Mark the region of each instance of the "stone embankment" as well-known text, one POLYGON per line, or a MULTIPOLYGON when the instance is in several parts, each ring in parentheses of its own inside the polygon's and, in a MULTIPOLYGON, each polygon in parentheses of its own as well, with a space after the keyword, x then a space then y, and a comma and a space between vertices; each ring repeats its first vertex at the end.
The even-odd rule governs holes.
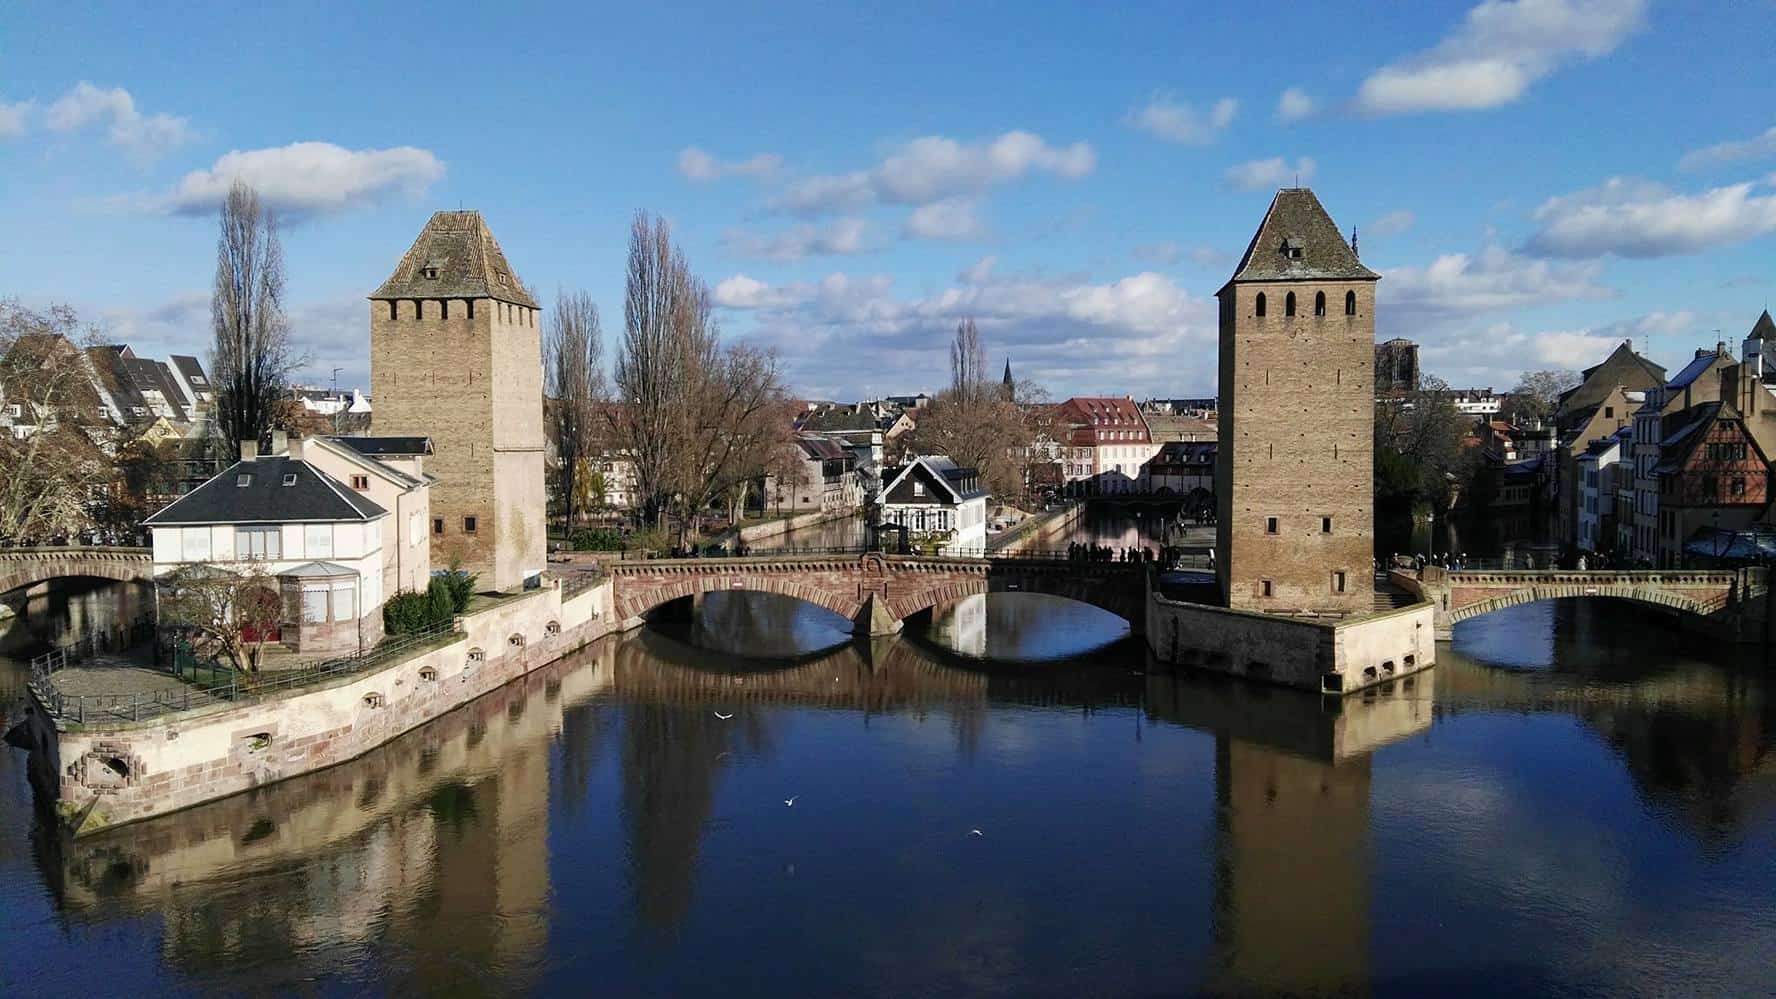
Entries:
POLYGON ((609 579, 568 594, 557 581, 537 590, 509 596, 458 618, 458 631, 442 643, 385 665, 307 686, 201 705, 139 721, 73 722, 51 713, 36 690, 27 729, 38 781, 58 797, 58 809, 79 834, 185 808, 348 761, 478 698, 617 629, 609 579))
POLYGON ((1032 515, 1008 529, 990 537, 987 542, 988 553, 1013 554, 1022 551, 1063 547, 1071 539, 1075 529, 1085 515, 1086 508, 1084 502, 1073 502, 1055 509, 1032 515))

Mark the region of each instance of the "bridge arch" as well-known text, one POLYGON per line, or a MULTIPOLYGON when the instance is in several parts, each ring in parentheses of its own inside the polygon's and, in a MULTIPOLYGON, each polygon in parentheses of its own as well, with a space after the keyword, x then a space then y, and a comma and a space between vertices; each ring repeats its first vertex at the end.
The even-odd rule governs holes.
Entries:
POLYGON ((124 582, 149 580, 152 575, 152 555, 147 549, 18 549, 0 552, 0 595, 56 579, 93 578, 124 582))
POLYGON ((1577 584, 1540 584, 1528 586, 1492 597, 1467 604, 1450 612, 1449 620, 1453 624, 1509 608, 1537 602, 1562 599, 1595 598, 1622 600, 1706 618, 1719 608, 1674 591, 1627 585, 1600 586, 1577 584))

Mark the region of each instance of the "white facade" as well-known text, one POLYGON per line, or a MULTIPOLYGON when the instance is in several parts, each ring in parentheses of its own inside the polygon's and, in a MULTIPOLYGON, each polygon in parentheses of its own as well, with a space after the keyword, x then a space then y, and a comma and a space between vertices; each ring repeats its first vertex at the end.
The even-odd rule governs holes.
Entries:
POLYGON ((1606 440, 1603 445, 1589 450, 1577 460, 1579 490, 1577 520, 1577 545, 1581 551, 1601 551, 1614 545, 1616 539, 1603 537, 1603 525, 1613 519, 1618 495, 1618 473, 1629 466, 1622 464, 1622 435, 1618 434, 1606 440))

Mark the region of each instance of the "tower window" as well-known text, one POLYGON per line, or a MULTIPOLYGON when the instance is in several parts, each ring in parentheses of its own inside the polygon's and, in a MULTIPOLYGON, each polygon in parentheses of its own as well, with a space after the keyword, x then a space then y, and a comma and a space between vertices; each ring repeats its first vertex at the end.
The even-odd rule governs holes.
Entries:
POLYGON ((469 299, 467 302, 467 317, 472 320, 475 314, 475 303, 473 299, 469 299))
POLYGON ((389 315, 389 319, 393 320, 398 319, 398 304, 395 300, 388 301, 389 315))
POLYGON ((1346 573, 1341 570, 1338 571, 1333 571, 1331 575, 1331 588, 1334 593, 1346 593, 1346 573))
POLYGON ((440 300, 441 312, 441 318, 447 320, 449 319, 448 300, 440 300))
POLYGON ((423 319, 423 300, 414 300, 415 312, 415 319, 423 319))
POLYGON ((440 517, 432 518, 432 533, 435 535, 443 535, 445 520, 440 517))
POLYGON ((1261 292, 1257 294, 1255 301, 1255 316, 1262 317, 1266 315, 1266 295, 1261 292))
POLYGON ((1259 595, 1264 598, 1270 598, 1273 594, 1273 590, 1272 581, 1268 579, 1261 579, 1259 582, 1259 595))
POLYGON ((1290 292, 1286 295, 1285 302, 1285 314, 1288 318, 1296 315, 1296 296, 1294 292, 1290 292))
POLYGON ((1315 299, 1315 309, 1314 313, 1316 317, 1322 317, 1326 315, 1326 297, 1324 292, 1317 292, 1315 299))
POLYGON ((1277 517, 1266 517, 1265 524, 1265 533, 1269 535, 1275 535, 1279 533, 1279 522, 1277 517))
POLYGON ((431 280, 436 280, 438 277, 438 268, 434 266, 428 265, 422 269, 422 273, 425 278, 431 280))
POLYGON ((465 534, 475 534, 477 531, 477 517, 473 516, 465 516, 463 519, 463 530, 465 534))
POLYGON ((1350 316, 1356 316, 1356 297, 1353 291, 1347 291, 1345 298, 1345 315, 1350 316))
POLYGON ((1332 533, 1332 518, 1328 516, 1321 518, 1321 532, 1328 535, 1332 533))

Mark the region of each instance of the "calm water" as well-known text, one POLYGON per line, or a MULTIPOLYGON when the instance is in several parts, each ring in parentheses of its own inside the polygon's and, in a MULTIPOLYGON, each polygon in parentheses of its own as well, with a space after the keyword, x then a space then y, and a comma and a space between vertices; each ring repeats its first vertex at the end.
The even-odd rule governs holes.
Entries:
MULTIPOLYGON (((999 594, 896 638, 814 651, 844 637, 830 614, 780 598, 711 594, 697 618, 604 641, 351 764, 67 846, 39 833, 18 750, 0 749, 0 994, 232 992, 866 995, 1139 995, 1211 992, 1766 994, 1776 982, 1776 711, 1768 666, 1705 655, 1666 623, 1630 607, 1586 600, 1529 605, 1462 624, 1435 669, 1385 692, 1342 701, 1201 679, 1143 675, 1144 654, 1117 619, 1029 595, 999 594), (1107 642, 1083 655, 1016 666, 983 663, 979 655, 1057 655, 1107 642)), ((0 671, 0 698, 16 713, 17 674, 0 671)))

